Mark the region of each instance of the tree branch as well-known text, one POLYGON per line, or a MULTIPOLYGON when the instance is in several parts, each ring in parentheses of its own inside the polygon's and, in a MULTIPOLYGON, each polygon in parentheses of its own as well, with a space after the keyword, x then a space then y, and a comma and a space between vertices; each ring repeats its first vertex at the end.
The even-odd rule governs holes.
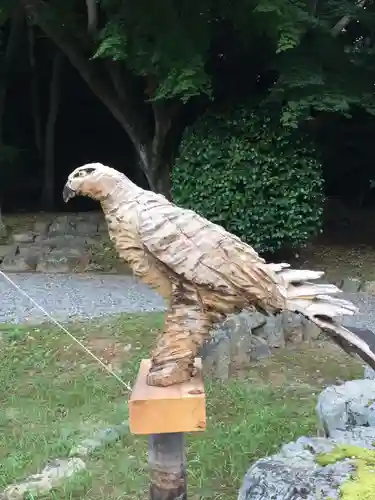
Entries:
MULTIPOLYGON (((331 33, 333 37, 337 36, 345 29, 352 19, 352 16, 348 15, 342 17, 331 30, 331 33)), ((363 8, 366 2, 366 0, 359 0, 357 3, 357 7, 361 7, 363 8)))
POLYGON ((87 16, 87 31, 90 36, 92 36, 96 33, 97 29, 98 16, 96 0, 86 0, 87 16))
MULTIPOLYGON (((78 42, 74 37, 67 33, 66 29, 57 23, 52 23, 45 18, 44 13, 51 7, 42 0, 22 0, 22 3, 30 17, 59 48, 64 53, 86 82, 95 95, 103 102, 112 114, 125 130, 135 147, 143 162, 145 147, 143 134, 141 132, 140 117, 136 116, 128 102, 123 101, 117 93, 112 78, 109 81, 101 70, 100 61, 96 60, 90 60, 78 42)), ((118 91, 120 86, 116 85, 118 91)))
POLYGON ((21 7, 16 7, 11 16, 11 27, 6 48, 4 59, 5 70, 8 71, 12 62, 17 46, 19 42, 24 23, 24 14, 21 7))
MULTIPOLYGON (((151 100, 151 103, 154 116, 154 131, 151 150, 152 157, 155 159, 162 156, 165 140, 170 130, 173 121, 177 114, 183 109, 183 105, 181 101, 176 99, 167 101, 151 100)), ((146 78, 147 84, 146 93, 150 99, 155 97, 158 85, 156 77, 152 75, 148 75, 146 78)))
POLYGON ((53 8, 44 0, 22 0, 23 5, 32 19, 59 48, 64 53, 86 82, 90 88, 106 106, 128 134, 137 152, 139 159, 139 164, 147 179, 151 189, 158 191, 159 177, 165 174, 164 163, 166 137, 172 126, 172 121, 184 105, 178 101, 153 102, 149 105, 145 103, 142 80, 129 73, 124 64, 114 61, 97 59, 92 60, 88 54, 91 45, 89 37, 80 42, 81 34, 74 35, 63 25, 57 21, 51 22, 53 8), (152 111, 154 116, 154 128, 152 122, 152 111))
POLYGON ((29 25, 27 28, 28 36, 29 60, 31 75, 30 87, 31 95, 31 106, 34 125, 34 130, 35 144, 41 159, 43 156, 43 146, 42 131, 41 108, 39 93, 39 81, 36 66, 35 43, 35 35, 33 26, 29 25))
POLYGON ((317 8, 318 0, 308 0, 308 6, 309 14, 313 16, 315 16, 317 8))
POLYGON ((9 77, 13 61, 22 35, 22 31, 24 24, 24 13, 21 6, 17 5, 12 12, 10 18, 10 30, 6 45, 4 57, 2 62, 0 80, 0 143, 3 143, 3 121, 6 102, 6 98, 9 81, 9 77))

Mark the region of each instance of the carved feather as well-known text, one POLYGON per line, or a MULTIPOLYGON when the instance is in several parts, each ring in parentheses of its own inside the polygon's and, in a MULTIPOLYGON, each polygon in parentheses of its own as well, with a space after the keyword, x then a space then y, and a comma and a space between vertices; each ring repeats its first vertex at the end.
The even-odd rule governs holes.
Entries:
POLYGON ((184 282, 198 291, 203 308, 208 307, 211 315, 216 308, 223 314, 229 314, 239 308, 255 308, 270 313, 286 310, 301 313, 326 331, 346 352, 355 352, 375 369, 375 355, 371 348, 371 342, 367 342, 335 321, 338 316, 353 315, 359 311, 351 302, 333 297, 341 291, 333 285, 310 282, 325 274, 321 271, 290 269, 287 263, 266 263, 253 248, 228 232, 222 227, 207 220, 191 210, 183 209, 171 203, 163 196, 137 187, 127 177, 115 170, 95 163, 95 173, 87 175, 75 184, 76 171, 69 176, 70 190, 77 185, 79 193, 100 200, 107 220, 111 237, 115 242, 120 255, 129 262, 136 275, 152 286, 162 288, 164 296, 168 297, 171 283, 184 282))

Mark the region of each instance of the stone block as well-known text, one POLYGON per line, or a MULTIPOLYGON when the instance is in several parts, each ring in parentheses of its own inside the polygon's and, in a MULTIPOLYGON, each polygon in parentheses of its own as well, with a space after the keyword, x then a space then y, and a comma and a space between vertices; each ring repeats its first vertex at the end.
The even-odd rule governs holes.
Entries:
POLYGON ((349 277, 345 278, 344 277, 341 287, 342 291, 348 293, 354 293, 358 292, 361 286, 361 280, 357 278, 349 277))
POLYGON ((43 469, 40 473, 34 474, 23 481, 9 486, 0 494, 1 500, 22 500, 27 497, 35 498, 44 495, 44 496, 54 488, 58 487, 67 479, 80 472, 86 469, 86 465, 80 457, 73 457, 68 459, 55 459, 50 461, 43 469))
POLYGON ((371 295, 375 295, 375 281, 367 281, 362 285, 361 292, 367 293, 371 295))
POLYGON ((0 260, 11 253, 15 253, 17 247, 16 245, 8 244, 3 244, 5 245, 0 245, 0 260))
POLYGON ((318 340, 321 336, 322 332, 321 328, 314 323, 306 317, 302 317, 302 328, 303 340, 307 342, 312 342, 310 341, 318 340))
POLYGON ((325 430, 327 436, 331 436, 335 430, 343 430, 356 426, 375 427, 375 380, 352 380, 338 386, 330 386, 323 390, 319 397, 316 410, 322 426, 325 430))
POLYGON ((278 348, 285 347, 285 343, 282 314, 279 314, 275 316, 271 316, 267 317, 266 323, 262 326, 256 328, 252 330, 253 334, 258 337, 263 338, 269 347, 274 348, 278 348))
POLYGON ((33 243, 36 235, 33 232, 29 231, 28 232, 20 233, 13 233, 12 236, 13 241, 17 244, 22 243, 33 243))
POLYGON ((286 343, 295 344, 300 343, 304 341, 304 330, 301 315, 288 311, 283 311, 281 314, 283 333, 284 331, 284 339, 286 343))

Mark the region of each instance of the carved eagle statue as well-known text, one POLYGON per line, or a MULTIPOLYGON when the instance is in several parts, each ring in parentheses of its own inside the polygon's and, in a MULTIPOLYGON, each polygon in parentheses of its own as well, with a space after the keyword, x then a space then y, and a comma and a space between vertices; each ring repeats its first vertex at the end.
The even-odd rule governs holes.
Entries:
POLYGON ((165 318, 165 325, 152 356, 152 364, 147 381, 148 385, 166 386, 190 380, 194 373, 194 359, 203 343, 208 338, 213 325, 222 320, 228 315, 245 309, 261 311, 265 314, 275 314, 283 310, 293 311, 304 315, 330 335, 345 351, 358 355, 367 363, 375 369, 375 355, 369 342, 339 324, 336 320, 338 316, 355 314, 359 311, 351 302, 334 297, 342 290, 331 284, 312 283, 325 273, 318 271, 290 269, 287 263, 268 263, 250 246, 218 225, 207 220, 191 210, 181 208, 170 202, 162 195, 138 187, 123 174, 114 169, 99 163, 90 163, 75 169, 69 176, 63 190, 64 202, 77 195, 87 196, 100 202, 107 222, 110 237, 120 256, 128 262, 135 276, 158 291, 169 303, 165 318))

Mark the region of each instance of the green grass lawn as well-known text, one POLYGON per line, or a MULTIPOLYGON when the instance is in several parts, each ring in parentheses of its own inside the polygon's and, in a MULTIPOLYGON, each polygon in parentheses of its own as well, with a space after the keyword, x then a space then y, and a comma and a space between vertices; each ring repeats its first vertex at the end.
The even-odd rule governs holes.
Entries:
MULTIPOLYGON (((106 373, 62 332, 49 325, 38 327, 19 327, 3 325, 0 330, 0 491, 9 484, 41 470, 51 458, 66 458, 71 447, 101 428, 127 420, 127 392, 117 381, 106 373)), ((277 450, 279 445, 303 434, 316 434, 315 402, 318 391, 325 385, 339 380, 362 376, 361 365, 330 344, 323 343, 277 351, 273 357, 258 365, 238 372, 237 377, 225 383, 206 381, 208 422, 206 431, 186 438, 189 469, 189 497, 193 500, 234 500, 244 474, 254 460, 277 450)), ((147 496, 147 439, 126 434, 120 441, 96 452, 87 459, 87 471, 51 493, 47 498, 68 499, 144 500, 147 496)), ((138 316, 125 316, 69 325, 69 330, 116 370, 121 369, 121 377, 132 385, 141 357, 148 357, 149 349, 163 320, 160 313, 138 316)))

